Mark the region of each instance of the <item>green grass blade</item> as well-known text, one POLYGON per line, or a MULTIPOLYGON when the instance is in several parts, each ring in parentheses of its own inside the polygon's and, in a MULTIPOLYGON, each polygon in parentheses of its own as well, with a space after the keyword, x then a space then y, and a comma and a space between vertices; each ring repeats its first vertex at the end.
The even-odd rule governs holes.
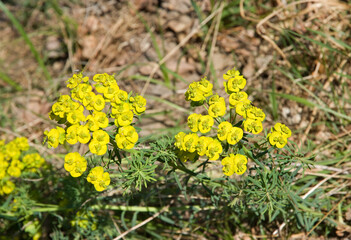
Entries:
POLYGON ((272 85, 272 91, 270 95, 269 96, 270 101, 272 106, 272 111, 273 119, 276 121, 278 117, 278 106, 276 98, 275 85, 275 81, 273 78, 272 85))
POLYGON ((311 42, 316 44, 321 47, 324 48, 328 49, 328 50, 336 52, 340 54, 345 55, 344 53, 334 48, 328 44, 323 43, 319 41, 313 39, 303 35, 299 34, 296 32, 289 30, 288 29, 289 34, 290 32, 291 34, 304 39, 311 42))
POLYGON ((9 18, 13 25, 17 30, 20 34, 28 46, 29 46, 30 50, 34 56, 39 65, 43 72, 45 76, 49 81, 51 84, 53 83, 52 78, 45 65, 43 60, 40 56, 38 52, 29 38, 27 34, 22 26, 15 17, 8 9, 5 4, 1 1, 0 2, 0 10, 2 10, 8 18, 9 18))
MULTIPOLYGON (((166 71, 171 75, 177 79, 178 79, 183 82, 188 84, 190 83, 181 76, 175 72, 167 68, 164 68, 165 72, 166 71)), ((172 89, 174 89, 176 88, 172 86, 172 89)))
POLYGON ((9 77, 6 73, 2 72, 0 72, 0 80, 2 80, 6 83, 10 85, 16 89, 14 90, 20 91, 22 90, 21 86, 9 77))
POLYGON ((133 75, 129 76, 129 78, 142 81, 150 81, 150 82, 155 84, 164 86, 172 90, 176 90, 176 87, 172 86, 168 86, 166 83, 156 79, 136 74, 137 75, 133 75))
POLYGON ((316 30, 309 29, 307 29, 311 32, 319 35, 327 39, 330 39, 343 47, 348 50, 351 50, 351 46, 342 41, 331 36, 327 34, 316 30))
POLYGON ((168 105, 173 108, 186 113, 189 114, 193 113, 187 109, 184 108, 173 103, 161 98, 149 95, 146 95, 145 98, 150 99, 157 101, 161 103, 164 103, 168 105))
POLYGON ((276 95, 280 96, 286 99, 294 101, 305 105, 312 108, 312 107, 316 107, 322 110, 323 111, 330 113, 338 117, 351 121, 351 117, 348 116, 344 114, 342 114, 327 107, 325 107, 307 100, 308 99, 298 97, 293 95, 286 94, 276 93, 276 95))

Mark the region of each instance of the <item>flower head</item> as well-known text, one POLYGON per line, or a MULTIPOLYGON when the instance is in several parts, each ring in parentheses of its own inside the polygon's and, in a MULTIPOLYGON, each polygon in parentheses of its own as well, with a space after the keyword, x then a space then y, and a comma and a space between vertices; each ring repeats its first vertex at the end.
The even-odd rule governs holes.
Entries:
POLYGON ((233 92, 238 92, 245 87, 246 83, 246 79, 242 76, 239 74, 241 73, 234 68, 232 69, 227 71, 227 73, 223 75, 223 78, 228 81, 226 82, 224 82, 225 90, 228 94, 235 93, 233 92))
POLYGON ((199 130, 198 127, 198 123, 201 116, 201 114, 198 114, 194 113, 190 115, 189 115, 187 123, 188 123, 188 126, 192 132, 197 132, 199 130))
POLYGON ((233 127, 232 124, 227 121, 223 121, 225 122, 222 122, 218 125, 217 136, 220 141, 224 141, 227 140, 227 136, 230 131, 232 128, 233 127))
POLYGON ((206 133, 210 131, 214 123, 214 119, 210 116, 208 115, 204 115, 199 118, 198 125, 199 131, 202 133, 206 133))
POLYGON ((223 149, 221 144, 217 139, 213 139, 212 141, 208 143, 208 146, 206 154, 208 156, 209 160, 216 160, 218 159, 220 154, 222 153, 223 149))
POLYGON ((243 130, 240 128, 236 127, 232 127, 229 131, 227 137, 227 142, 232 145, 234 145, 240 141, 242 139, 243 135, 243 130))
POLYGON ((238 103, 244 101, 248 98, 248 96, 246 92, 241 91, 239 92, 235 92, 231 94, 230 95, 229 100, 230 108, 235 108, 238 103))
POLYGON ((65 162, 64 166, 65 170, 69 172, 72 177, 78 177, 82 175, 86 169, 87 167, 87 162, 85 158, 81 156, 78 152, 70 152, 72 153, 68 153, 65 157, 65 162))
POLYGON ((101 166, 97 166, 90 170, 90 173, 88 174, 87 181, 93 184, 96 190, 98 191, 102 191, 106 189, 109 184, 110 186, 110 177, 108 172, 104 172, 103 168, 101 166))
POLYGON ((243 122, 243 124, 245 131, 252 132, 250 133, 256 134, 260 133, 263 129, 262 123, 261 121, 249 118, 243 122))

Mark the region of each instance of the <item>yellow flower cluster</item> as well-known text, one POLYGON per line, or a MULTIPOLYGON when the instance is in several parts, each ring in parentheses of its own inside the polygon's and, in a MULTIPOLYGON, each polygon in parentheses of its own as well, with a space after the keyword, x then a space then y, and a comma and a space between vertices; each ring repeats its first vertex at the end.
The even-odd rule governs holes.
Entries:
MULTIPOLYGON (((132 94, 120 89, 114 76, 105 73, 94 75, 92 81, 87 77, 83 77, 82 73, 72 75, 72 77, 67 81, 67 87, 71 89, 70 95, 64 95, 60 96, 57 102, 53 104, 50 114, 50 118, 61 124, 65 124, 65 128, 59 127, 43 132, 47 137, 48 147, 56 147, 61 144, 67 143, 73 145, 77 143, 88 144, 91 153, 101 156, 107 152, 109 144, 117 145, 119 149, 126 150, 133 148, 138 140, 138 134, 132 124, 135 115, 139 115, 145 112, 146 108, 146 99, 139 95, 132 96, 132 94), (109 135, 105 128, 109 127, 109 122, 114 122, 114 124, 117 128, 114 136, 109 135)), ((70 153, 65 158, 65 169, 74 177, 78 177, 87 169, 86 162, 78 153, 70 153)))
POLYGON ((23 172, 34 172, 36 171, 45 164, 45 160, 37 153, 24 154, 26 153, 23 153, 29 149, 28 139, 23 137, 19 137, 5 144, 5 141, 1 140, 0 143, 0 195, 9 194, 15 189, 15 185, 12 178, 19 178, 23 172))
POLYGON ((242 76, 241 76, 239 71, 234 69, 227 71, 227 73, 223 75, 223 79, 227 80, 224 84, 226 92, 230 94, 229 99, 230 108, 235 108, 236 113, 241 116, 245 119, 243 123, 244 130, 252 133, 256 134, 260 133, 263 129, 262 122, 265 118, 265 115, 261 108, 254 107, 248 97, 247 93, 241 90, 245 87, 246 83, 246 79, 242 76))
POLYGON ((204 115, 193 113, 195 114, 191 114, 188 118, 188 125, 192 132, 196 132, 199 131, 202 133, 206 133, 210 131, 214 123, 214 120, 212 116, 208 115, 204 115))
POLYGON ((95 220, 95 216, 92 211, 78 211, 76 214, 75 219, 73 220, 71 220, 71 226, 79 226, 80 228, 87 229, 89 228, 94 231, 97 227, 97 224, 95 220))
POLYGON ((217 135, 218 139, 222 141, 223 142, 227 141, 228 144, 233 145, 237 144, 242 138, 243 136, 243 130, 240 128, 232 126, 232 124, 227 121, 222 121, 218 126, 217 135))
POLYGON ((230 176, 234 174, 234 172, 239 175, 241 175, 246 171, 247 167, 246 168, 247 160, 246 156, 239 154, 231 154, 227 157, 223 158, 221 162, 223 166, 223 173, 228 176, 230 176))
POLYGON ((287 141, 287 137, 288 139, 291 135, 291 130, 285 125, 280 123, 276 123, 274 127, 271 128, 271 133, 268 134, 267 137, 268 138, 271 145, 279 148, 283 148, 286 145, 287 141))
POLYGON ((176 140, 175 145, 180 151, 180 157, 184 162, 188 160, 194 160, 196 154, 200 156, 206 155, 210 160, 217 160, 222 152, 223 150, 221 143, 216 139, 210 137, 204 136, 199 136, 195 133, 187 134, 183 132, 180 132, 175 136, 176 140))
MULTIPOLYGON (((235 173, 241 175, 246 171, 247 157, 238 153, 240 148, 236 146, 244 136, 244 131, 254 134, 259 134, 263 129, 262 123, 265 119, 265 114, 262 109, 254 106, 248 98, 248 94, 242 90, 246 84, 246 79, 235 68, 228 71, 223 75, 225 91, 230 96, 228 98, 230 110, 234 109, 236 114, 243 117, 243 121, 241 125, 237 123, 232 123, 232 118, 228 121, 224 119, 227 109, 225 99, 212 92, 213 85, 204 77, 200 81, 191 83, 185 94, 186 100, 191 102, 193 106, 197 106, 206 104, 208 115, 194 113, 189 116, 187 120, 187 124, 192 133, 187 134, 183 132, 179 132, 175 137, 175 146, 179 151, 179 156, 182 161, 193 160, 200 156, 207 156, 209 160, 217 160, 222 156, 224 157, 221 162, 223 166, 223 173, 229 176, 235 173), (213 127, 215 123, 218 123, 217 133, 215 137, 203 136, 199 136, 198 133, 205 134, 209 133, 213 127)), ((284 124, 276 124, 272 131, 268 136, 270 143, 275 146, 282 147, 287 143, 287 137, 291 136, 291 132, 284 124)))
POLYGON ((206 99, 208 97, 212 95, 212 92, 213 84, 208 81, 206 77, 205 77, 200 80, 201 81, 191 83, 188 88, 188 89, 185 94, 187 102, 188 101, 197 102, 197 103, 202 104, 206 99))
POLYGON ((110 183, 110 177, 108 172, 104 172, 103 168, 100 166, 99 166, 92 168, 87 178, 87 181, 93 184, 95 188, 97 191, 101 191, 105 190, 110 183))
POLYGON ((81 156, 78 152, 71 152, 73 153, 68 153, 65 157, 65 161, 64 166, 65 170, 69 172, 72 177, 78 177, 82 175, 85 171, 87 167, 87 162, 85 158, 81 156))
MULTIPOLYGON (((113 75, 103 74, 96 74, 91 84, 89 82, 89 78, 85 77, 81 74, 75 74, 67 82, 67 87, 71 89, 71 96, 67 95, 62 95, 52 107, 50 114, 50 118, 56 120, 60 123, 66 124, 66 128, 57 127, 48 131, 44 131, 47 136, 48 146, 56 148, 60 144, 64 144, 65 141, 72 145, 78 142, 84 144, 89 143, 89 148, 92 153, 99 155, 104 155, 107 150, 107 145, 110 141, 109 136, 103 129, 109 126, 109 116, 114 117, 114 122, 117 127, 124 127, 128 126, 128 131, 131 132, 134 115, 140 115, 146 110, 146 99, 138 95, 134 97, 120 89, 113 75), (106 114, 103 110, 108 102, 110 103, 110 112, 106 114), (84 110, 88 110, 89 114, 85 117, 84 110), (96 90, 97 94, 93 92, 93 88, 96 90)), ((125 142, 118 145, 121 149, 129 149, 133 147, 137 140, 135 140, 135 133, 132 138, 124 136, 123 132, 116 135, 116 142, 125 142), (122 136, 122 140, 118 138, 122 136)))

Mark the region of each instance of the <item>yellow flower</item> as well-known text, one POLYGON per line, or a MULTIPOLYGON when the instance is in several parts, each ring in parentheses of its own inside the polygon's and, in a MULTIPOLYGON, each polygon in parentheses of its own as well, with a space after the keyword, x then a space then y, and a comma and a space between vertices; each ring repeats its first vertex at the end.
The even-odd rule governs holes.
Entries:
POLYGON ((273 131, 277 131, 282 133, 282 135, 283 135, 287 138, 289 138, 291 135, 291 130, 285 125, 280 123, 276 123, 273 129, 273 131))
POLYGON ((245 131, 252 132, 250 133, 256 134, 260 133, 263 129, 262 123, 258 120, 253 120, 255 119, 247 118, 243 123, 243 124, 245 131))
POLYGON ((232 128, 232 124, 227 121, 223 121, 225 122, 222 122, 218 125, 217 136, 220 141, 224 141, 227 140, 227 136, 230 131, 232 128))
POLYGON ((69 88, 73 88, 77 87, 77 86, 82 80, 82 73, 78 73, 80 74, 75 74, 70 78, 66 81, 68 89, 69 88))
POLYGON ((118 133, 123 136, 125 136, 127 140, 133 143, 136 143, 138 140, 138 134, 135 129, 134 127, 129 125, 130 126, 126 126, 119 128, 118 133))
POLYGON ((15 177, 20 177, 21 173, 21 169, 18 167, 14 166, 11 164, 9 168, 8 167, 7 172, 10 176, 15 177))
POLYGON ((103 130, 98 130, 94 132, 93 133, 93 140, 95 140, 102 144, 107 144, 111 141, 110 140, 108 133, 103 130))
POLYGON ((31 153, 33 154, 28 154, 24 156, 22 160, 25 168, 26 169, 29 171, 33 172, 37 169, 41 167, 41 166, 45 164, 45 160, 37 153, 31 153))
POLYGON ((70 175, 73 177, 78 177, 82 175, 85 171, 87 167, 87 162, 85 158, 81 157, 82 158, 77 159, 75 168, 70 172, 70 175))
POLYGON ((209 144, 212 140, 212 138, 204 136, 200 136, 202 137, 199 137, 196 145, 196 150, 198 154, 198 155, 203 156, 206 154, 207 150, 207 148, 209 144))
POLYGON ((52 109, 52 113, 55 115, 61 117, 59 118, 64 118, 65 112, 65 108, 63 104, 59 102, 57 102, 53 104, 52 109))
MULTIPOLYGON (((79 84, 77 87, 75 95, 75 99, 81 101, 79 102, 83 102, 83 101, 85 97, 85 96, 90 94, 91 91, 92 93, 92 86, 90 84, 82 83, 84 84, 79 84)), ((72 97, 73 99, 73 96, 72 97)))
POLYGON ((90 171, 87 177, 87 181, 93 184, 98 180, 98 177, 102 175, 104 171, 103 168, 104 167, 98 166, 90 170, 90 171))
POLYGON ((120 90, 118 91, 117 91, 111 99, 111 105, 115 107, 120 104, 126 102, 128 99, 128 93, 126 91, 120 90))
POLYGON ((283 148, 287 143, 287 137, 282 134, 281 132, 275 131, 267 135, 268 138, 271 145, 279 148, 283 148))
POLYGON ((99 122, 97 121, 98 120, 93 117, 95 116, 89 115, 86 118, 87 121, 86 126, 87 126, 89 130, 93 132, 98 130, 100 127, 99 122))
POLYGON ((131 103, 132 103, 134 113, 138 115, 139 115, 145 112, 146 108, 146 99, 143 97, 139 95, 138 96, 129 98, 131 103))
POLYGON ((238 76, 240 76, 240 72, 237 70, 235 69, 237 68, 235 68, 228 70, 224 75, 223 73, 223 77, 225 80, 229 80, 230 78, 234 78, 238 76))
POLYGON ((98 155, 104 155, 106 153, 107 149, 107 145, 100 142, 94 139, 89 143, 89 148, 91 152, 92 153, 98 155))
POLYGON ((88 92, 90 93, 86 94, 82 100, 83 105, 85 106, 87 110, 92 110, 93 108, 93 103, 94 103, 93 101, 96 96, 97 95, 93 92, 88 92))
POLYGON ((249 118, 260 121, 262 122, 265 118, 265 114, 262 110, 262 109, 252 106, 253 107, 248 108, 246 112, 247 114, 247 118, 249 118))
POLYGON ((115 82, 110 85, 104 88, 104 93, 103 91, 104 97, 104 98, 109 100, 114 97, 115 93, 117 93, 119 90, 118 84, 115 82))
POLYGON ((76 215, 75 219, 70 221, 73 227, 77 225, 81 228, 86 229, 88 229, 90 226, 92 231, 96 230, 96 224, 94 221, 94 214, 90 211, 78 211, 76 214, 76 215), (89 223, 92 221, 92 224, 89 223))
POLYGON ((91 137, 89 130, 87 126, 80 126, 82 125, 78 126, 77 131, 77 138, 80 143, 84 144, 88 143, 91 137))
POLYGON ((73 170, 74 169, 77 156, 78 154, 79 156, 80 157, 79 153, 75 152, 71 152, 73 153, 69 153, 65 155, 65 161, 64 166, 65 170, 69 172, 73 170))
POLYGON ((95 74, 93 77, 93 81, 97 82, 98 83, 103 83, 101 84, 105 83, 107 74, 95 74))
POLYGON ((52 147, 54 148, 58 147, 59 143, 60 136, 61 130, 56 129, 52 129, 48 132, 49 131, 45 131, 44 134, 47 136, 48 140, 48 147, 52 147))
POLYGON ((111 86, 111 85, 116 84, 116 79, 115 81, 114 75, 110 75, 106 73, 105 72, 106 79, 104 83, 102 84, 106 87, 111 86))
POLYGON ((208 103, 210 104, 208 105, 210 105, 220 102, 220 103, 224 103, 225 105, 225 101, 223 97, 221 97, 217 94, 216 94, 212 96, 211 96, 208 103))
POLYGON ((1 191, 2 192, 6 194, 10 194, 15 188, 15 184, 9 180, 5 181, 4 181, 2 186, 1 191))
POLYGON ((92 101, 93 103, 93 107, 95 111, 101 111, 103 110, 105 106, 105 102, 104 98, 100 95, 96 95, 96 97, 95 95, 92 101))
POLYGON ((220 154, 222 153, 223 149, 221 144, 217 139, 213 139, 212 141, 208 143, 208 146, 206 154, 208 156, 209 160, 216 160, 218 159, 220 154))
POLYGON ((199 138, 197 134, 193 133, 192 133, 190 134, 189 134, 185 136, 184 135, 183 145, 184 143, 183 149, 185 149, 189 152, 191 153, 195 152, 197 144, 199 138))
POLYGON ((226 111, 226 107, 225 102, 217 102, 215 103, 210 105, 209 110, 208 108, 208 113, 211 117, 216 118, 220 116, 222 116, 224 115, 226 111))
POLYGON ((106 113, 102 112, 94 112, 94 118, 100 128, 105 128, 107 127, 109 122, 108 119, 106 115, 106 113))
POLYGON ((138 134, 135 129, 134 127, 129 125, 130 126, 126 126, 119 128, 118 133, 115 137, 117 145, 120 149, 129 149, 133 148, 138 139, 138 134))
POLYGON ((174 146, 181 150, 184 150, 185 151, 184 147, 183 149, 183 145, 184 137, 187 135, 183 132, 179 132, 176 136, 175 134, 175 138, 176 140, 174 145, 176 145, 174 146))
POLYGON ((200 117, 198 127, 200 132, 202 133, 206 133, 210 131, 214 123, 214 119, 210 116, 209 115, 205 115, 200 117))
POLYGON ((202 78, 201 79, 199 82, 198 87, 204 94, 204 97, 208 97, 212 95, 213 84, 208 81, 206 76, 202 78))
POLYGON ((131 109, 130 104, 129 104, 125 102, 124 102, 112 107, 111 112, 111 116, 114 118, 118 118, 118 116, 126 113, 130 111, 131 111, 131 109))
POLYGON ((85 158, 81 156, 78 152, 71 152, 73 153, 68 153, 65 157, 65 162, 64 166, 65 170, 69 172, 72 177, 78 177, 82 175, 86 169, 87 167, 87 162, 85 158))
POLYGON ((17 148, 21 151, 25 151, 29 149, 28 139, 24 137, 19 137, 14 140, 14 141, 17 146, 17 148))
POLYGON ((240 154, 236 154, 234 157, 234 163, 235 167, 234 170, 236 174, 241 175, 247 170, 247 165, 246 167, 247 161, 247 160, 246 156, 240 154))
POLYGON ((78 111, 77 110, 69 113, 68 113, 67 117, 67 121, 72 124, 72 125, 77 124, 82 121, 85 121, 85 117, 83 113, 84 112, 78 111))
POLYGON ((204 92, 200 90, 198 82, 194 82, 189 85, 188 89, 185 94, 186 100, 189 101, 200 102, 205 100, 204 92))
POLYGON ((94 86, 96 91, 99 93, 103 94, 106 90, 106 87, 102 84, 95 84, 94 86))
POLYGON ((0 163, 0 180, 4 178, 7 174, 7 172, 6 174, 7 168, 9 164, 7 161, 3 160, 1 160, 0 163))
POLYGON ((197 132, 198 130, 198 122, 201 116, 201 114, 198 114, 194 113, 190 115, 189 116, 187 120, 188 126, 192 132, 197 132))
POLYGON ((236 127, 232 127, 228 133, 227 138, 227 142, 232 145, 234 145, 240 141, 242 139, 243 135, 243 130, 240 128, 236 127))
POLYGON ((134 147, 135 143, 134 143, 130 141, 124 136, 120 134, 117 134, 116 137, 115 137, 118 148, 126 150, 130 149, 134 147))
POLYGON ((83 113, 84 109, 84 107, 77 102, 75 102, 72 100, 71 100, 65 104, 65 111, 67 115, 69 113, 75 111, 83 113))
POLYGON ((70 144, 72 145, 77 143, 78 140, 77 135, 77 130, 79 126, 78 124, 74 125, 73 125, 67 128, 66 133, 66 141, 70 144))
POLYGON ((231 155, 222 159, 221 163, 223 166, 222 170, 225 175, 230 176, 234 174, 236 166, 235 167, 234 154, 229 154, 231 155))
POLYGON ((230 108, 235 108, 238 103, 244 101, 248 98, 248 96, 246 92, 240 91, 241 92, 237 92, 230 94, 229 100, 230 108))
POLYGON ((93 184, 95 188, 97 191, 101 191, 105 190, 110 183, 110 177, 108 172, 104 172, 102 167, 100 166, 98 166, 92 169, 91 170, 87 178, 87 181, 93 184))
POLYGON ((226 82, 224 82, 225 90, 228 94, 235 93, 233 92, 238 92, 245 87, 246 83, 246 79, 242 76, 241 76, 239 71, 235 70, 235 67, 234 69, 227 71, 227 73, 223 75, 223 77, 225 80, 229 80, 226 82))
POLYGON ((128 111, 128 112, 121 114, 117 115, 117 118, 115 120, 115 125, 118 126, 125 126, 129 125, 133 122, 133 118, 134 116, 132 111, 128 111))
POLYGON ((94 186, 97 191, 101 191, 105 190, 110 183, 110 177, 108 172, 104 172, 103 174, 94 185, 94 186))
POLYGON ((246 99, 245 100, 238 102, 236 106, 236 113, 241 116, 245 118, 247 118, 247 109, 251 108, 252 107, 251 102, 250 100, 246 99))

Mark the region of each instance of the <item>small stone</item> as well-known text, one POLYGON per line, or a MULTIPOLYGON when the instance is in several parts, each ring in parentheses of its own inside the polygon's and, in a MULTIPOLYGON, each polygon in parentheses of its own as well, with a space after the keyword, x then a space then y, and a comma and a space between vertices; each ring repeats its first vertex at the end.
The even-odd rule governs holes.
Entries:
POLYGON ((290 113, 291 112, 289 108, 285 107, 283 107, 282 110, 282 114, 284 118, 288 118, 288 117, 290 113))

